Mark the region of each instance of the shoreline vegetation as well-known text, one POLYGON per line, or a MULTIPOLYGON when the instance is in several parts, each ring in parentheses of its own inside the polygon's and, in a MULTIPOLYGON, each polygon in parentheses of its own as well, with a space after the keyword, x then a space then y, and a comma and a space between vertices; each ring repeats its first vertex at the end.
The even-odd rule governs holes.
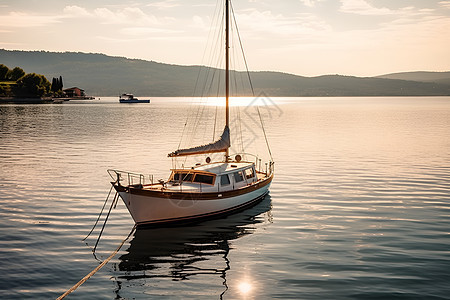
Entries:
POLYGON ((44 75, 33 73, 27 73, 21 68, 17 66, 10 70, 5 64, 0 64, 0 97, 9 98, 31 99, 36 98, 51 97, 55 97, 62 93, 62 83, 58 86, 52 85, 44 75))
POLYGON ((75 100, 91 100, 95 97, 89 97, 84 95, 84 90, 75 88, 63 90, 63 81, 62 76, 52 78, 52 83, 50 83, 44 75, 33 73, 26 73, 22 68, 17 66, 12 69, 3 64, 0 64, 0 104, 5 103, 33 104, 56 103, 61 103, 64 101, 75 100), (77 90, 82 94, 74 95, 69 95, 66 93, 70 90, 73 94, 73 90, 77 90))
POLYGON ((21 68, 17 66, 10 70, 5 64, 0 64, 0 103, 50 103, 54 97, 62 96, 62 79, 57 79, 53 78, 52 85, 44 75, 33 73, 27 73, 21 68))
MULTIPOLYGON (((223 96, 224 91, 220 91, 210 95, 208 91, 194 90, 196 81, 202 81, 201 76, 209 72, 215 72, 216 76, 212 85, 218 85, 218 81, 224 78, 223 70, 198 65, 188 66, 174 65, 137 59, 132 59, 89 53, 69 52, 27 51, 0 49, 0 64, 12 66, 19 66, 25 70, 36 72, 34 78, 50 78, 56 74, 63 74, 65 82, 75 83, 85 89, 89 95, 97 97, 104 96, 108 97, 119 95, 125 91, 135 94, 153 97, 186 97, 209 96, 223 96)), ((339 75, 325 75, 313 77, 307 77, 279 72, 265 71, 250 71, 255 95, 263 95, 269 97, 381 97, 404 96, 450 96, 450 72, 406 72, 389 74, 372 77, 362 77, 339 75)), ((50 90, 55 84, 42 79, 41 88, 36 88, 37 91, 49 90, 49 93, 34 93, 30 98, 39 97, 54 96, 55 91, 50 90)), ((12 97, 1 93, 1 86, 7 87, 8 83, 0 78, 0 97, 12 97)), ((247 91, 238 96, 252 96, 250 86, 247 91)), ((236 76, 247 76, 243 72, 231 71, 240 74, 236 76)), ((13 88, 14 84, 9 83, 9 88, 13 88)), ((25 97, 25 95, 15 95, 15 97, 25 97)))

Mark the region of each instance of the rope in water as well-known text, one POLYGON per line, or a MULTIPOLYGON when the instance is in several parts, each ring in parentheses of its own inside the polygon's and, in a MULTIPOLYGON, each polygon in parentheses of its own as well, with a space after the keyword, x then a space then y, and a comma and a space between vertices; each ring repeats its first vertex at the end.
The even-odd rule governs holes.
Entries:
POLYGON ((56 299, 59 300, 64 298, 68 295, 74 291, 85 282, 99 270, 105 265, 119 252, 121 248, 134 232, 136 228, 136 224, 132 229, 128 235, 120 244, 116 249, 115 251, 111 253, 111 255, 107 258, 98 266, 94 269, 71 288, 59 297, 56 299))

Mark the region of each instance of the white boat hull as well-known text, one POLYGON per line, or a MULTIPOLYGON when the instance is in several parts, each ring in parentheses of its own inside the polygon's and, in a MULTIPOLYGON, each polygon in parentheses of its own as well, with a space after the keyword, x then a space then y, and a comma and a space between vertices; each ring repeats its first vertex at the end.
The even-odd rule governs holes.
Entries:
POLYGON ((251 205, 262 199, 268 192, 272 177, 270 177, 257 184, 238 190, 225 192, 209 193, 203 195, 195 193, 174 193, 166 192, 149 193, 144 190, 120 187, 115 187, 137 225, 179 222, 188 221, 201 218, 205 218, 228 213, 251 205))

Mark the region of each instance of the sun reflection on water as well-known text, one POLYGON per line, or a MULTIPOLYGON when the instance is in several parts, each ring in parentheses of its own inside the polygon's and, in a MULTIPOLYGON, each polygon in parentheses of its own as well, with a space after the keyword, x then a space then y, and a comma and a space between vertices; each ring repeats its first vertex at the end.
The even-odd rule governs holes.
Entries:
MULTIPOLYGON (((230 97, 229 102, 229 106, 233 107, 237 106, 241 107, 256 106, 269 106, 278 105, 270 98, 264 95, 259 96, 243 97, 230 97)), ((205 97, 200 99, 194 99, 194 103, 201 105, 225 107, 225 97, 205 97)))
POLYGON ((246 295, 251 292, 252 288, 252 287, 251 283, 250 283, 246 281, 242 282, 238 285, 238 287, 239 291, 243 294, 246 295))

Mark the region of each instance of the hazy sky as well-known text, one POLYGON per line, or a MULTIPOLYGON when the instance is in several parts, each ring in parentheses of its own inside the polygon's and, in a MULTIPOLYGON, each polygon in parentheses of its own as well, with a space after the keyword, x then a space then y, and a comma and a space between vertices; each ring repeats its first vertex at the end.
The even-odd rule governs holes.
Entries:
MULTIPOLYGON (((267 0, 234 0, 233 4, 244 45, 250 70, 274 70, 308 76, 332 74, 371 76, 394 72, 422 70, 435 71, 450 71, 450 0, 444 0, 267 0)), ((218 0, 137 0, 133 1, 119 0, 84 1, 80 0, 0 0, 0 48, 26 50, 70 51, 91 52, 177 64, 189 65, 201 63, 213 14, 218 0)))

